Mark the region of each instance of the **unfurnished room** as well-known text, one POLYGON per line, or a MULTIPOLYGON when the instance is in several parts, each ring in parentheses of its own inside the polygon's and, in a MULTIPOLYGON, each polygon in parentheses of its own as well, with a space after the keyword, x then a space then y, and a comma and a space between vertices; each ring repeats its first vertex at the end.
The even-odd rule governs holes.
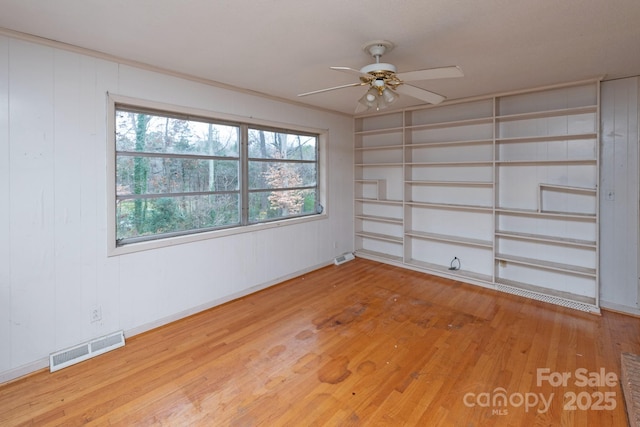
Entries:
POLYGON ((169 1, 0 0, 0 421, 1 426, 157 425, 199 426, 640 426, 640 3, 636 0, 443 1, 169 1))

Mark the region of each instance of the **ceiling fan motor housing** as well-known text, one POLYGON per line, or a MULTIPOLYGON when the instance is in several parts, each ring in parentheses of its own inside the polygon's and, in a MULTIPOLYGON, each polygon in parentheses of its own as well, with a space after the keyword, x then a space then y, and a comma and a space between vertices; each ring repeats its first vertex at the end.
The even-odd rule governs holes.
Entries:
POLYGON ((386 63, 376 63, 370 64, 365 66, 360 69, 360 72, 364 74, 389 73, 397 73, 396 67, 392 64, 386 63))

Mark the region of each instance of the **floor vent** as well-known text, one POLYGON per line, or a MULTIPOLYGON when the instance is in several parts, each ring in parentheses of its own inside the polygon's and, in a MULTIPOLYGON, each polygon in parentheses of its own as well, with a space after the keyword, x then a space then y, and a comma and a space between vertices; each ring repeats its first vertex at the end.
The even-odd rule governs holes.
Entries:
POLYGON ((61 369, 99 355, 115 349, 125 345, 125 340, 123 330, 118 332, 104 336, 76 346, 54 353, 50 354, 50 372, 54 372, 61 369))
POLYGON ((346 253, 344 254, 339 256, 334 259, 334 264, 336 265, 340 265, 352 260, 355 259, 353 253, 346 253))
POLYGON ((597 306, 566 299, 534 292, 500 284, 496 284, 496 288, 500 291, 528 298, 569 308, 590 313, 601 313, 597 306))

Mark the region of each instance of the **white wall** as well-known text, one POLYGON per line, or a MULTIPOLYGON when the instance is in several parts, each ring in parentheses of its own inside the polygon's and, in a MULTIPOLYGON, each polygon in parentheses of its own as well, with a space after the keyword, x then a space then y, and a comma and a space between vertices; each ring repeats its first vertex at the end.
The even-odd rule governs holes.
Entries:
POLYGON ((630 78, 603 82, 601 86, 601 161, 600 184, 600 288, 601 306, 640 315, 638 299, 638 236, 639 170, 638 166, 639 146, 638 123, 640 77, 630 78))
POLYGON ((102 58, 0 35, 0 221, 0 382, 48 365, 48 353, 118 330, 135 333, 325 264, 337 254, 353 250, 353 159, 351 118, 253 96, 121 64, 102 58), (107 161, 106 92, 240 116, 329 130, 328 159, 328 200, 322 201, 329 213, 327 219, 107 258, 107 161), (90 323, 90 311, 99 306, 102 311, 102 322, 90 323))

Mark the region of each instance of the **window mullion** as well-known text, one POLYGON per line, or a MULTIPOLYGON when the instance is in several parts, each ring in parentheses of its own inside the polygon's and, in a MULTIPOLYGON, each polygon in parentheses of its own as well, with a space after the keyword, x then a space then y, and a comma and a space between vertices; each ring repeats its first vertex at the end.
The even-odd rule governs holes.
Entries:
POLYGON ((241 225, 248 225, 249 221, 249 173, 248 160, 249 156, 248 149, 248 125, 242 123, 240 126, 240 191, 241 225))

